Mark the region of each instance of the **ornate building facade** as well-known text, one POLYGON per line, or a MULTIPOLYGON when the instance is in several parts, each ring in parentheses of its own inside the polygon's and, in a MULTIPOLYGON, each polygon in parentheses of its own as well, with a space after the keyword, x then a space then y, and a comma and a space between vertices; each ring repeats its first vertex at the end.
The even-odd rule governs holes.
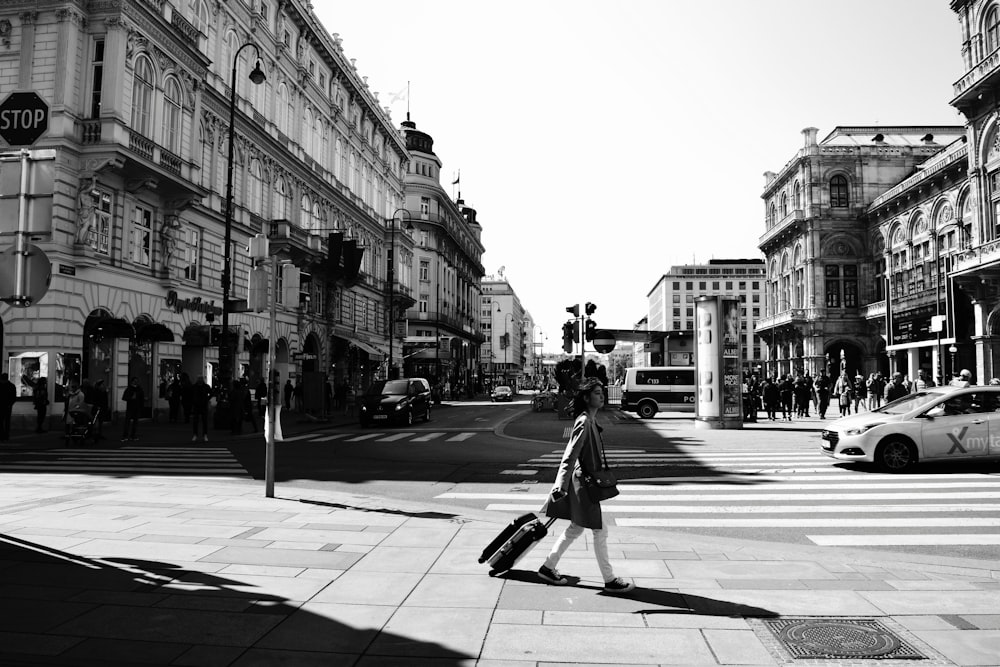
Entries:
MULTIPOLYGON (((74 380, 103 380, 116 400, 130 377, 138 377, 149 398, 148 412, 162 406, 161 384, 182 372, 212 380, 217 371, 225 248, 226 184, 233 183, 230 290, 233 303, 248 296, 249 238, 261 232, 271 237, 276 260, 295 263, 305 276, 300 295, 278 304, 276 330, 270 332, 266 313, 232 312, 229 328, 238 338, 235 375, 255 382, 263 373, 268 339, 274 340, 279 377, 304 381, 312 410, 323 404, 322 380, 363 388, 384 366, 388 337, 386 262, 392 212, 405 206, 404 183, 410 157, 403 137, 342 49, 339 38, 320 25, 308 2, 297 0, 98 0, 87 2, 6 1, 0 11, 0 77, 6 90, 34 89, 50 107, 49 132, 31 148, 55 150, 51 225, 32 237, 52 262, 52 280, 45 297, 28 308, 0 306, 4 359, 21 396, 27 396, 38 377, 48 377, 51 400, 61 400, 60 388, 74 380), (256 67, 266 76, 259 86, 247 78, 256 67), (228 125, 231 96, 235 96, 235 125, 228 125), (234 140, 233 159, 228 158, 229 136, 234 140)), ((412 267, 414 240, 404 232, 395 239, 400 267, 412 267)), ((409 274, 397 271, 400 292, 409 285, 409 274)))
POLYGON ((411 159, 405 177, 405 215, 400 214, 400 223, 412 225, 412 262, 413 290, 405 311, 405 322, 397 325, 400 329, 405 328, 404 355, 404 371, 409 376, 425 377, 438 384, 448 383, 450 387, 474 387, 477 380, 479 349, 483 339, 478 316, 483 274, 481 229, 475 208, 465 205, 460 193, 454 201, 445 191, 440 180, 442 162, 433 151, 433 137, 417 129, 415 123, 409 119, 402 123, 402 130, 411 159))

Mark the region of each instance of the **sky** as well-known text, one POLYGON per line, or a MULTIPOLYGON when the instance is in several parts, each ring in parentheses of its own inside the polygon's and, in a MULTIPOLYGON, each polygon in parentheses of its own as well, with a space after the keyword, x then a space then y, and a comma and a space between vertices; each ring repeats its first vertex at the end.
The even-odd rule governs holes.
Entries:
POLYGON ((566 305, 593 301, 598 327, 630 329, 647 313, 647 295, 670 266, 727 258, 762 258, 756 242, 764 232, 763 172, 780 170, 803 144, 802 128, 818 127, 820 140, 838 125, 964 125, 964 118, 949 106, 953 83, 963 75, 959 24, 947 0, 720 0, 707 3, 673 0, 508 0, 490 3, 471 0, 369 0, 353 3, 313 0, 315 13, 330 33, 339 33, 345 53, 391 113, 395 126, 406 119, 407 105, 417 128, 433 136, 446 191, 458 196, 450 182, 461 172, 461 197, 478 212, 485 252, 482 261, 488 276, 502 272, 534 320, 546 352, 559 352, 566 305), (390 102, 409 83, 409 98, 390 102))

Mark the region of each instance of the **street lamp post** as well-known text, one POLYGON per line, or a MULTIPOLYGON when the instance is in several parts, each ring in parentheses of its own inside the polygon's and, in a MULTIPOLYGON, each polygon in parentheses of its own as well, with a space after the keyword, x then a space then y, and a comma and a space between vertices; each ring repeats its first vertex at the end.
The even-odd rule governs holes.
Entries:
POLYGON ((257 62, 248 77, 257 86, 267 79, 260 66, 260 50, 255 44, 247 42, 234 53, 231 75, 229 115, 226 205, 224 223, 224 264, 221 278, 223 294, 222 303, 222 329, 219 342, 219 383, 215 427, 219 428, 224 426, 227 421, 231 422, 229 394, 233 377, 233 342, 230 337, 229 326, 231 279, 231 255, 232 233, 235 116, 236 90, 236 76, 240 53, 246 48, 251 47, 256 53, 257 62))
MULTIPOLYGON (((952 376, 956 376, 956 357, 958 349, 953 343, 948 350, 951 356, 951 372, 952 376)), ((946 378, 942 378, 943 382, 946 378)))
POLYGON ((388 259, 387 280, 389 284, 389 309, 388 338, 389 346, 387 379, 396 379, 396 375, 393 360, 393 344, 395 317, 394 312, 395 239, 396 214, 401 212, 406 214, 407 230, 411 232, 414 228, 410 219, 408 210, 404 208, 397 208, 389 222, 390 228, 390 247, 388 259))

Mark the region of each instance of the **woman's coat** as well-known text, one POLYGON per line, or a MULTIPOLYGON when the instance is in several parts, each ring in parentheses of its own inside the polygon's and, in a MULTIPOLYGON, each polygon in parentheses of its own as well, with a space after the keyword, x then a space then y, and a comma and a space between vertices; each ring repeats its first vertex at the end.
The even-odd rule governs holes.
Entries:
POLYGON ((572 433, 561 460, 553 487, 561 489, 568 494, 562 499, 554 504, 549 497, 541 511, 547 516, 568 520, 577 525, 585 528, 598 529, 602 528, 602 518, 600 504, 590 500, 580 478, 582 470, 593 471, 601 469, 601 427, 585 412, 575 419, 572 433))

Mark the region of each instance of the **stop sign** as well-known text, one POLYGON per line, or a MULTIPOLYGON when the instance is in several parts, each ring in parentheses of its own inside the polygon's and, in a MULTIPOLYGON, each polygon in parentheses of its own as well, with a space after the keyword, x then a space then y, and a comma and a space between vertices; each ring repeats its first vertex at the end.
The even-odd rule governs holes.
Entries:
POLYGON ((49 108, 45 101, 34 91, 16 91, 9 94, 0 105, 0 136, 11 146, 29 146, 39 139, 48 129, 49 115, 49 108))

